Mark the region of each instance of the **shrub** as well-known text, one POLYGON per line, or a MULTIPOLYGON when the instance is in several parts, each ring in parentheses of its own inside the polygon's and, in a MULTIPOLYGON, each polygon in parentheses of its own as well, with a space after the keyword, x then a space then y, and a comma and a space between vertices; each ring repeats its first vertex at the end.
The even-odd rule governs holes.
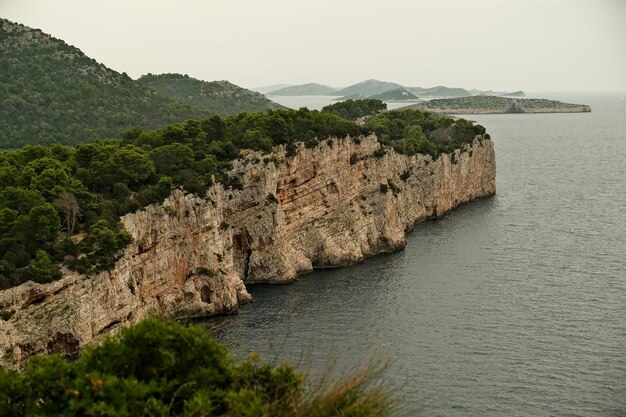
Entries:
POLYGON ((380 193, 384 194, 388 192, 389 188, 387 184, 380 184, 379 189, 380 193))
POLYGON ((388 179, 387 182, 388 187, 392 190, 393 194, 396 195, 401 192, 401 189, 390 179, 388 179))
POLYGON ((381 146, 380 148, 376 150, 373 154, 374 157, 379 158, 383 157, 386 153, 386 150, 381 146))
POLYGON ((169 416, 314 417, 340 416, 363 417, 388 417, 393 411, 393 405, 385 391, 376 381, 377 373, 366 370, 358 372, 352 377, 311 394, 305 390, 305 377, 290 365, 275 366, 262 363, 258 357, 252 356, 246 361, 235 360, 224 346, 210 339, 202 328, 197 326, 184 327, 178 323, 150 317, 131 328, 122 329, 118 335, 106 338, 103 342, 85 349, 78 360, 72 362, 56 355, 33 357, 23 373, 0 369, 0 416, 107 416, 111 417, 132 416, 169 416))
POLYGON ((200 275, 205 275, 209 277, 214 277, 216 274, 214 270, 208 267, 204 266, 201 266, 197 268, 196 273, 200 275))
POLYGON ((275 195, 272 193, 268 193, 266 199, 268 203, 273 204, 278 204, 279 202, 275 195))
POLYGON ((355 165, 357 163, 358 159, 356 153, 354 153, 350 156, 350 160, 349 161, 350 165, 355 165))

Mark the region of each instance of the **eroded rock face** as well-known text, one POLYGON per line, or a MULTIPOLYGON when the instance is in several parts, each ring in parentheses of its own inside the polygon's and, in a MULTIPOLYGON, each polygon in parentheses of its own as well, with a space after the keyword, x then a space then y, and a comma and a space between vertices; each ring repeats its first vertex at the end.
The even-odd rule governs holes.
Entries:
POLYGON ((430 156, 403 156, 391 151, 378 159, 373 153, 380 147, 374 135, 355 139, 331 139, 314 149, 299 148, 296 154, 288 157, 282 149, 273 154, 275 162, 253 151, 234 163, 232 174, 241 177, 244 190, 226 190, 219 184, 210 188, 204 200, 176 189, 162 205, 154 205, 123 217, 122 221, 135 240, 121 254, 114 268, 91 278, 67 271, 61 280, 45 285, 29 283, 0 292, 0 309, 15 313, 8 321, 0 321, 0 361, 5 365, 19 367, 32 354, 56 352, 71 356, 104 334, 153 314, 180 319, 236 312, 240 304, 251 301, 244 283, 278 283, 290 281, 314 268, 345 266, 359 262, 370 255, 402 249, 405 244, 405 233, 411 230, 414 224, 427 218, 440 216, 462 203, 495 193, 495 157, 491 139, 478 138, 462 152, 441 156, 434 162, 430 156))

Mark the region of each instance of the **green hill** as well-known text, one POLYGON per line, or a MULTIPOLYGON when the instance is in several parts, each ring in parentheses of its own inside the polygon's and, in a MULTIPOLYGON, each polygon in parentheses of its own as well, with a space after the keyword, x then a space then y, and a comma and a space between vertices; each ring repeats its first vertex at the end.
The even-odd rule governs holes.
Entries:
POLYGON ((444 86, 437 86, 429 88, 415 87, 406 88, 414 94, 419 96, 432 97, 453 97, 470 96, 471 94, 469 91, 462 88, 452 88, 444 86))
POLYGON ((371 79, 347 87, 337 91, 333 94, 340 96, 347 97, 354 97, 358 96, 369 97, 386 92, 386 91, 404 88, 402 85, 390 82, 371 79))
POLYGON ((337 89, 332 87, 320 84, 314 83, 310 83, 306 84, 290 86, 286 87, 275 90, 268 93, 269 95, 288 96, 313 95, 334 95, 337 89))
POLYGON ((386 101, 411 101, 418 100, 418 97, 414 94, 410 92, 403 88, 399 88, 397 89, 391 90, 378 94, 368 97, 368 98, 372 99, 376 99, 386 101))
POLYGON ((110 69, 85 55, 78 49, 37 29, 34 29, 0 18, 0 148, 14 148, 29 144, 49 144, 53 143, 74 144, 87 141, 93 138, 115 136, 123 129, 136 125, 150 129, 156 128, 193 117, 208 116, 206 112, 162 96, 142 86, 127 76, 110 69))
POLYGON ((140 84, 157 92, 162 95, 203 110, 217 113, 222 116, 244 112, 264 111, 268 109, 279 109, 284 107, 270 100, 260 93, 248 90, 226 81, 215 81, 209 82, 192 78, 187 75, 175 74, 163 74, 159 75, 147 74, 137 80, 140 84))

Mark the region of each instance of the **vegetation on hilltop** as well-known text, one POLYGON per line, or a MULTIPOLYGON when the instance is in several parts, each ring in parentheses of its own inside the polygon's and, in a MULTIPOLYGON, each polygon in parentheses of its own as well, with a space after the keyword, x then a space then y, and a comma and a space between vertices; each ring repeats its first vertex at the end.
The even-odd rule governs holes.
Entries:
POLYGON ((495 96, 470 96, 426 101, 409 106, 404 108, 420 109, 437 112, 467 114, 478 113, 527 113, 550 112, 587 112, 591 110, 587 105, 570 104, 552 100, 542 99, 523 99, 495 96))
POLYGON ((366 97, 370 97, 377 94, 383 93, 387 91, 401 88, 405 88, 401 85, 396 83, 370 79, 344 88, 333 93, 339 96, 350 97, 356 95, 366 97))
POLYGON ((369 98, 389 101, 418 100, 418 97, 414 94, 410 92, 403 88, 389 90, 388 91, 371 96, 369 98))
MULTIPOLYGON (((413 110, 387 112, 369 117, 363 127, 329 112, 302 110, 270 110, 265 113, 244 113, 224 118, 216 116, 203 120, 191 120, 149 132, 137 127, 126 130, 120 139, 101 139, 74 147, 27 145, 21 150, 0 152, 0 289, 18 285, 26 281, 49 282, 58 278, 61 263, 81 272, 91 274, 111 268, 120 252, 132 239, 122 228, 118 217, 153 203, 161 202, 177 186, 202 197, 215 179, 226 187, 241 188, 240 179, 229 173, 232 160, 238 157, 242 148, 270 152, 275 145, 285 145, 288 158, 294 154, 299 141, 308 147, 315 147, 324 139, 331 137, 341 138, 375 132, 382 144, 404 154, 428 153, 436 158, 442 153, 458 148, 484 133, 484 128, 463 120, 457 120, 413 110)), ((361 113, 383 105, 378 100, 353 103, 361 113)))
POLYGON ((136 80, 142 85, 153 90, 162 95, 205 111, 216 113, 223 116, 245 112, 264 111, 268 109, 280 109, 284 107, 270 100, 263 95, 259 93, 242 88, 227 81, 217 81, 207 82, 184 75, 178 74, 162 74, 158 75, 148 74, 136 80))
POLYGON ((344 101, 325 106, 321 110, 322 112, 335 114, 345 119, 351 120, 355 120, 362 117, 367 116, 383 111, 387 110, 387 105, 380 100, 376 99, 369 99, 357 100, 349 99, 344 101))
POLYGON ((37 30, 0 18, 0 148, 16 148, 28 144, 77 144, 94 138, 114 136, 122 129, 137 125, 151 129, 194 117, 209 116, 208 112, 199 110, 160 95, 143 87, 124 74, 117 73, 83 54, 80 50, 37 30))
POLYGON ((120 417, 124 416, 247 417, 384 417, 392 415, 394 406, 390 396, 375 379, 375 373, 361 372, 346 380, 313 392, 305 386, 305 377, 289 365, 276 366, 262 363, 258 357, 252 356, 245 361, 235 360, 225 347, 210 339, 202 328, 193 326, 186 328, 176 323, 150 317, 131 328, 124 329, 116 336, 106 338, 103 343, 85 348, 78 359, 73 362, 55 355, 34 357, 22 373, 0 368, 0 417, 59 416, 99 416, 120 417))

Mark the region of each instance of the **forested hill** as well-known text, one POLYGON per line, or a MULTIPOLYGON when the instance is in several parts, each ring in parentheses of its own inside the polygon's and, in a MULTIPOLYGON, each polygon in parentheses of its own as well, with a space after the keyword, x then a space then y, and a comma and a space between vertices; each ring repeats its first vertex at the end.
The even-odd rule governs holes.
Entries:
POLYGON ((169 97, 203 110, 217 113, 223 116, 245 112, 263 111, 269 109, 279 109, 284 107, 268 99, 262 94, 248 90, 226 81, 215 81, 209 82, 193 78, 187 75, 175 74, 162 74, 158 75, 148 74, 138 78, 138 82, 164 96, 169 97))
POLYGON ((190 118, 207 116, 208 112, 162 96, 144 87, 124 74, 112 70, 88 57, 78 49, 37 29, 33 29, 4 19, 0 19, 0 148, 16 148, 28 144, 49 144, 53 143, 74 144, 87 141, 93 138, 115 136, 123 129, 136 125, 152 129, 190 118))

